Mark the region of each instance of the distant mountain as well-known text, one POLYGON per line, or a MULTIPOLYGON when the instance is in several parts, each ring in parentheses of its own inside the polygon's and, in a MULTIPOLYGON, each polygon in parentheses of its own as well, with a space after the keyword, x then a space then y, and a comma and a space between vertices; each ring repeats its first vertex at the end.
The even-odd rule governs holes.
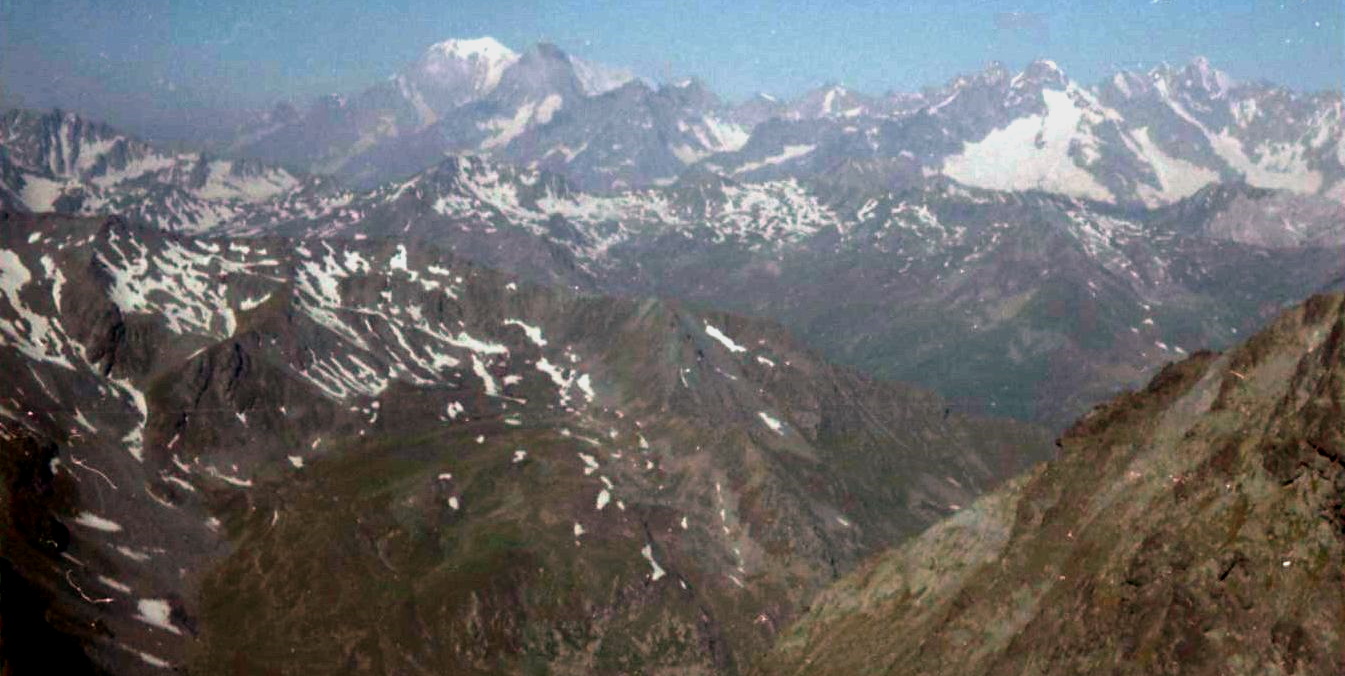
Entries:
POLYGON ((943 175, 968 185, 1001 190, 1039 190, 1129 207, 1154 207, 1175 202, 1214 182, 1237 182, 1345 201, 1345 148, 1340 91, 1307 96, 1262 83, 1237 83, 1201 58, 1182 68, 1163 67, 1144 74, 1119 73, 1098 87, 1084 87, 1070 80, 1052 61, 1038 61, 1016 75, 996 63, 980 74, 956 78, 941 89, 899 99, 888 109, 853 96, 851 104, 837 105, 846 89, 830 88, 811 93, 793 111, 779 114, 774 124, 758 126, 742 151, 706 160, 720 171, 749 179, 823 175, 846 160, 902 159, 918 169, 917 175, 943 175))
POLYGON ((539 44, 519 55, 489 38, 435 44, 403 72, 351 99, 322 99, 304 114, 290 115, 289 109, 267 117, 241 133, 230 153, 338 175, 364 187, 410 176, 453 153, 487 153, 528 165, 563 166, 574 181, 597 190, 674 179, 688 164, 714 153, 737 149, 746 140, 747 130, 729 121, 729 109, 699 84, 682 83, 654 89, 626 71, 576 59, 552 45, 539 44))
POLYGON ((746 667, 817 590, 870 553, 897 543, 1049 453, 1047 436, 1031 426, 960 415, 933 395, 828 365, 771 324, 655 300, 616 300, 533 286, 414 241, 261 238, 230 240, 175 236, 113 220, 6 214, 0 219, 0 364, 8 378, 0 411, 0 532, 4 532, 5 668, 20 674, 54 665, 80 672, 338 672, 353 665, 415 665, 439 674, 540 670, 626 674, 644 670, 734 673, 746 667))
POLYGON ((764 93, 759 93, 733 107, 731 119, 749 129, 753 129, 759 124, 773 118, 786 116, 788 109, 788 103, 774 96, 764 93))
POLYGON ((610 66, 585 60, 571 56, 570 60, 575 70, 576 76, 580 81, 584 94, 591 96, 596 96, 618 88, 637 79, 636 75, 628 69, 610 66))
POLYGON ((350 100, 322 99, 303 115, 285 107, 258 121, 232 148, 236 154, 348 177, 365 187, 410 176, 452 153, 472 152, 558 172, 589 191, 668 184, 695 163, 741 180, 826 177, 852 163, 887 165, 886 188, 909 189, 931 176, 944 176, 972 186, 1001 190, 1039 190, 1131 208, 1150 208, 1173 203, 1212 183, 1239 182, 1345 202, 1345 147, 1341 93, 1301 94, 1268 84, 1237 82, 1202 58, 1182 67, 1163 66, 1146 73, 1120 72, 1095 87, 1075 83, 1053 62, 1042 59, 1016 74, 1000 63, 921 92, 869 96, 834 83, 811 91, 790 102, 759 94, 735 106, 724 105, 699 82, 685 81, 654 88, 622 72, 581 62, 546 44, 519 55, 488 38, 435 44, 404 72, 350 100), (696 90, 692 97, 675 93, 686 86, 696 90))
POLYGON ((538 126, 520 135, 500 156, 522 166, 539 167, 563 174, 579 187, 590 190, 604 190, 672 183, 689 165, 714 154, 739 148, 747 139, 747 130, 728 120, 728 110, 700 81, 686 80, 654 89, 637 80, 603 96, 586 99, 559 115, 551 124, 538 126))
POLYGON ((882 114, 876 101, 840 85, 832 84, 806 93, 797 100, 790 103, 784 116, 790 119, 849 118, 882 114))
MULTIPOLYGON (((935 389, 965 408, 1060 425, 1121 387, 1138 384, 1165 361, 1197 346, 1227 346, 1299 297, 1342 284, 1345 269, 1345 205, 1328 198, 1230 183, 1211 185, 1170 206, 1137 210, 1040 192, 1008 192, 967 188, 941 176, 924 176, 915 159, 845 160, 823 176, 742 183, 696 163, 665 187, 594 193, 563 175, 567 164, 614 168, 611 177, 636 180, 621 152, 640 143, 644 125, 685 126, 687 136, 715 137, 715 128, 672 117, 692 105, 715 106, 716 100, 694 80, 654 90, 637 80, 583 104, 622 111, 595 129, 604 140, 567 162, 556 154, 545 160, 552 170, 531 169, 478 157, 454 157, 403 182, 358 192, 316 178, 260 201, 236 201, 200 220, 182 219, 172 211, 148 208, 139 191, 116 197, 136 221, 176 230, 324 238, 410 237, 433 241, 463 256, 541 282, 612 294, 672 297, 780 321, 831 358, 871 372, 935 389), (903 178, 914 187, 892 189, 903 178)), ((520 137, 544 144, 578 143, 587 114, 532 130, 520 137)), ((680 164, 675 155, 658 145, 643 150, 647 166, 680 164)), ((799 124, 777 119, 761 124, 747 149, 773 129, 799 131, 799 124)), ((826 120, 805 123, 826 130, 826 120)))
POLYGON ((412 66, 393 78, 402 96, 413 102, 421 114, 421 125, 434 123, 441 111, 447 111, 479 99, 493 91, 499 84, 505 72, 520 59, 518 54, 489 37, 472 40, 450 40, 430 46, 412 66))
POLYGON ((1060 457, 986 497, 893 552, 874 558, 823 594, 801 620, 783 634, 774 653, 756 669, 760 674, 818 674, 1219 673, 1338 674, 1345 671, 1345 580, 1340 563, 1345 557, 1345 341, 1345 295, 1317 296, 1285 313, 1265 330, 1225 355, 1203 352, 1163 369, 1144 390, 1119 397, 1082 418, 1060 441, 1060 457))
POLYGON ((63 111, 44 113, 20 110, 0 112, 0 209, 91 214, 114 213, 169 229, 204 230, 239 218, 256 204, 284 194, 292 194, 315 188, 323 182, 252 160, 225 160, 198 153, 170 153, 123 134, 107 126, 63 111))

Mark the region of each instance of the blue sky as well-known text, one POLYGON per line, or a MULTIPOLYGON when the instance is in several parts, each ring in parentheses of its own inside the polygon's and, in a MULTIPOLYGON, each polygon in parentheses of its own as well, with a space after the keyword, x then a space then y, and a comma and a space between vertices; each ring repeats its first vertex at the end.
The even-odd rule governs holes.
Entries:
POLYGON ((518 50, 543 39, 579 56, 626 67, 660 81, 695 74, 728 99, 740 99, 758 90, 789 97, 825 82, 840 82, 863 91, 914 90, 1000 60, 1017 69, 1037 57, 1054 58, 1074 79, 1090 84, 1118 69, 1142 67, 1204 55, 1237 78, 1264 78, 1299 89, 1339 89, 1345 74, 1345 3, 1340 0, 1116 0, 1009 2, 986 0, 783 0, 769 3, 752 0, 661 2, 630 0, 547 4, 509 0, 388 0, 383 2, 259 0, 0 0, 0 80, 6 100, 33 106, 60 105, 117 121, 127 117, 161 118, 267 105, 283 99, 303 101, 321 93, 356 91, 411 60, 428 44, 447 38, 491 35, 518 50))

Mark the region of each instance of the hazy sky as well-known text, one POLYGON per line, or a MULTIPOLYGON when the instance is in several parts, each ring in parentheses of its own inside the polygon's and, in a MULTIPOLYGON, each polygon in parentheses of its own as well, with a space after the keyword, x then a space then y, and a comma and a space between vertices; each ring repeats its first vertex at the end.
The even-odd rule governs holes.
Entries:
POLYGON ((414 58, 427 45, 446 38, 490 35, 518 50, 545 39, 576 55, 629 68, 660 81, 695 74, 728 99, 740 99, 758 90, 788 97, 824 82, 840 82, 864 91, 912 90, 1000 60, 1017 69, 1039 56, 1055 59, 1074 79, 1090 84, 1119 68, 1147 67, 1162 61, 1183 62, 1202 54, 1237 78, 1265 78, 1299 89, 1340 88, 1345 74, 1345 3, 1340 0, 1114 0, 1007 2, 988 0, 786 0, 772 3, 738 0, 667 2, 640 0, 573 2, 549 5, 511 0, 389 0, 384 2, 267 0, 0 0, 0 79, 5 99, 33 107, 59 105, 132 126, 214 116, 221 110, 268 106, 280 99, 303 101, 321 93, 356 91, 414 58))

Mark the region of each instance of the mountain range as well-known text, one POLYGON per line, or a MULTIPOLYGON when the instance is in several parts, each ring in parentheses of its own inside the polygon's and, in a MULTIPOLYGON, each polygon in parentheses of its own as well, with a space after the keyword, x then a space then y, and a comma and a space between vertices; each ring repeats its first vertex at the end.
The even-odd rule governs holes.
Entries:
MULTIPOLYGON (((331 175, 360 190, 406 179, 450 155, 481 154, 500 162, 558 173, 584 191, 609 192, 671 184, 688 171, 708 171, 741 181, 825 178, 858 163, 866 168, 869 182, 900 190, 948 178, 967 186, 1010 191, 1039 190, 1127 208, 1152 208, 1174 203, 1211 184, 1235 182, 1345 202, 1345 136, 1341 92, 1299 93, 1269 83, 1236 81, 1201 57, 1182 67, 1162 66, 1143 73, 1122 71, 1090 87, 1071 80, 1053 61, 1036 61, 1017 73, 998 63, 919 92, 869 96, 839 85, 827 85, 788 102, 763 94, 731 106, 693 78, 657 85, 623 70, 585 62, 545 42, 518 53, 490 38, 438 42, 393 76, 354 95, 326 96, 303 108, 284 102, 241 127, 233 141, 212 151, 218 158, 260 161, 299 174, 331 175)), ((46 180, 59 180, 62 172, 98 170, 92 164, 66 165, 48 162, 46 180)), ((53 187, 33 186, 32 199, 43 202, 53 187)), ((5 144, 25 142, 26 133, 10 131, 5 144)))
POLYGON ((357 93, 259 113, 231 142, 190 152, 164 149, 67 110, 0 112, 0 501, 0 671, 7 673, 951 673, 1340 673, 1345 474, 1341 438, 1341 342, 1345 327, 1345 157, 1341 92, 1309 94, 1230 78, 1203 59, 1079 85, 1048 60, 1015 72, 1000 64, 918 92, 871 95, 832 83, 787 101, 763 94, 733 105, 693 78, 659 84, 541 43, 521 52, 482 38, 439 42, 392 76, 357 93))
POLYGON ((14 376, 0 409, 5 666, 16 673, 306 672, 831 673, 1210 672, 1336 673, 1339 669, 1345 475, 1339 422, 1345 295, 1314 296, 1226 354, 1201 351, 1164 368, 1145 388, 1094 408, 1059 438, 1055 458, 1004 481, 1048 454, 1042 430, 953 413, 937 397, 827 365, 770 324, 663 302, 608 299, 523 283, 429 247, 386 240, 221 239, 168 235, 115 220, 9 214, 0 229, 4 370, 14 376))
POLYGON ((253 160, 226 160, 203 153, 177 153, 162 149, 75 114, 58 111, 42 114, 21 110, 0 112, 0 208, 69 213, 114 213, 169 229, 206 229, 237 218, 237 213, 258 203, 320 183, 321 179, 301 178, 285 170, 253 160))
POLYGON ((107 219, 6 215, 0 225, 0 362, 10 376, 0 408, 0 530, 5 569, 4 657, 17 674, 34 667, 130 674, 172 667, 203 673, 298 673, 355 671, 481 673, 549 668, 576 673, 670 670, 733 673, 761 652, 812 594, 868 554, 906 538, 1050 453, 1049 436, 1031 425, 955 414, 936 396, 829 365, 770 324, 654 300, 616 300, 523 283, 431 247, 377 239, 355 242, 180 237, 107 219), (53 659, 49 645, 74 645, 53 659))
POLYGON ((1325 197, 1226 182, 1210 185, 1169 206, 1135 209, 1045 192, 971 188, 945 177, 925 177, 909 188, 890 183, 882 160, 848 160, 820 177, 741 180, 697 166, 667 186, 609 192, 587 192, 563 174, 472 156, 450 157, 406 180, 367 190, 351 189, 331 178, 290 172, 265 164, 169 154, 68 113, 14 113, 2 118, 13 149, 0 158, 6 178, 0 192, 12 209, 92 214, 118 212, 137 222, 168 230, 248 236, 276 234, 304 238, 415 238, 435 242, 480 263, 536 281, 620 296, 660 295, 778 321, 829 357, 873 374, 933 388, 965 409, 1061 426, 1122 387, 1136 386, 1166 361, 1198 346, 1225 347, 1303 296, 1341 285, 1345 274, 1345 205, 1325 197))
POLYGON ((1345 207, 1330 200, 1239 186, 1213 186, 1169 208, 1133 212, 1056 195, 978 190, 947 182, 899 192, 864 187, 843 179, 739 183, 707 172, 670 186, 607 196, 574 191, 562 177, 466 158, 450 160, 409 180, 351 198, 338 214, 300 201, 226 231, 247 237, 274 231, 300 237, 347 238, 383 236, 445 241, 468 258, 539 281, 620 295, 671 297, 779 321, 831 357, 878 375, 923 384, 974 410, 1060 425, 1122 387, 1138 385, 1161 364, 1199 346, 1227 346, 1308 293, 1345 284, 1345 207))
POLYGON ((970 186, 1008 190, 1041 190, 1124 206, 1152 207, 1172 203, 1212 183, 1235 181, 1345 201, 1345 148, 1340 91, 1304 95, 1266 83, 1236 81, 1201 57, 1182 67, 1162 66, 1147 72, 1120 72, 1092 87, 1073 82, 1053 61, 1040 60, 1015 73, 1000 64, 919 92, 869 96, 838 85, 827 85, 788 102, 762 94, 735 106, 726 104, 693 78, 654 86, 644 80, 578 60, 550 44, 540 44, 519 55, 491 38, 439 42, 399 73, 353 97, 328 97, 301 111, 286 103, 247 127, 228 151, 300 169, 340 175, 363 187, 404 179, 450 153, 481 153, 522 166, 556 171, 584 189, 601 191, 666 184, 697 164, 739 179, 824 176, 849 160, 876 163, 888 184, 910 185, 930 176, 945 176, 970 186))

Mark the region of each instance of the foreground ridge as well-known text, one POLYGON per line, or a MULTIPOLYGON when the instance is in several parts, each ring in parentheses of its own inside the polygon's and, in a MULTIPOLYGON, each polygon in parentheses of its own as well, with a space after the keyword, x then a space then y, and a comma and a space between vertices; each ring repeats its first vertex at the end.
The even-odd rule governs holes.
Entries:
POLYGON ((826 592, 786 634, 758 672, 771 674, 1214 673, 1338 674, 1345 670, 1345 588, 1341 564, 1345 554, 1345 294, 1316 296, 1286 313, 1264 331, 1227 354, 1200 353, 1164 369, 1143 391, 1119 397, 1084 417, 1059 441, 1062 456, 985 498, 906 545, 871 561, 826 592))

